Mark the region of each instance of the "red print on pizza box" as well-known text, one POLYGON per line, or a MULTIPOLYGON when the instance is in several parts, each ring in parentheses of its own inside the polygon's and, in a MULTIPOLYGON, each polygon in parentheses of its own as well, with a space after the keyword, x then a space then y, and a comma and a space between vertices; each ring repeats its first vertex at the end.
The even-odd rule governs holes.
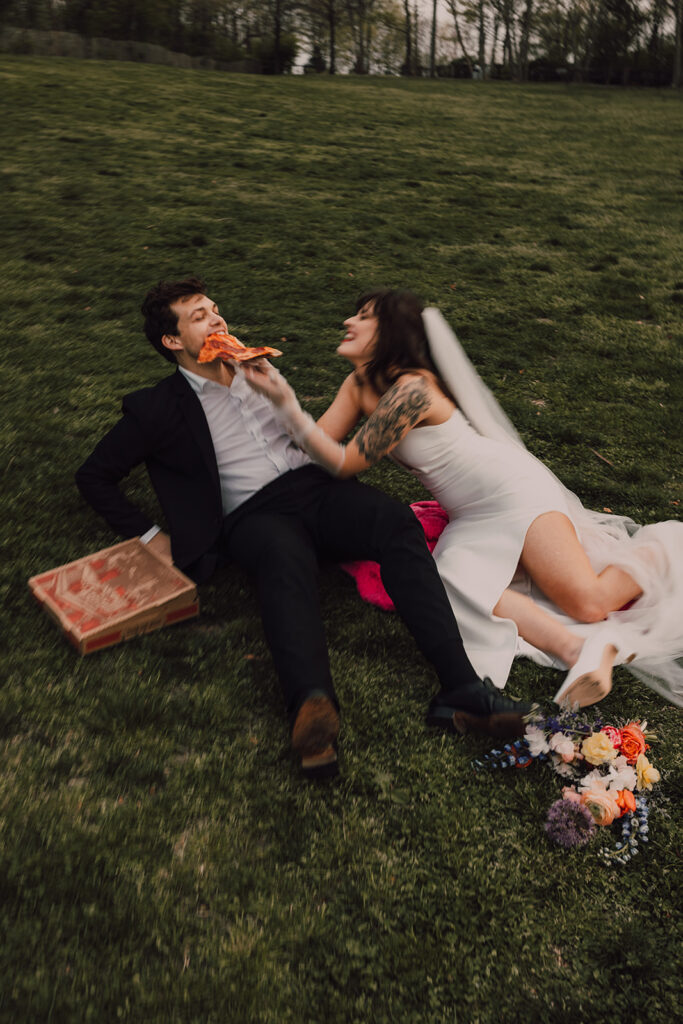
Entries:
POLYGON ((136 537, 35 576, 28 581, 32 593, 43 608, 56 622, 81 655, 105 648, 130 638, 197 615, 199 608, 196 585, 174 566, 167 564, 136 537))

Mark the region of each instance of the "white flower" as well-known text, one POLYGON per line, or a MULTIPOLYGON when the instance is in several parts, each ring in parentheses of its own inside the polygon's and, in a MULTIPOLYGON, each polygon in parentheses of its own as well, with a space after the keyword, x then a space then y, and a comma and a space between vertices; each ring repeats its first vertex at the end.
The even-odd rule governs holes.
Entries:
POLYGON ((634 790, 637 782, 637 773, 635 768, 629 764, 627 759, 624 755, 620 755, 608 766, 607 785, 608 790, 616 790, 627 789, 634 790))
POLYGON ((581 779, 579 785, 582 790, 606 790, 609 779, 609 776, 604 775, 599 768, 596 768, 581 779))
POLYGON ((553 735, 549 741, 549 748, 560 756, 564 761, 569 762, 574 758, 576 752, 573 740, 568 736, 563 733, 559 732, 553 735))
POLYGON ((529 750, 532 757, 536 757, 549 751, 549 747, 543 730, 536 726, 531 725, 527 725, 525 732, 525 738, 529 746, 529 750))
POLYGON ((610 766, 608 790, 617 790, 628 789, 633 791, 636 787, 637 779, 637 773, 635 768, 627 764, 615 771, 614 766, 610 766))
POLYGON ((554 753, 552 756, 554 771, 561 776, 564 777, 570 778, 574 776, 574 771, 572 767, 569 763, 564 762, 560 756, 554 753))

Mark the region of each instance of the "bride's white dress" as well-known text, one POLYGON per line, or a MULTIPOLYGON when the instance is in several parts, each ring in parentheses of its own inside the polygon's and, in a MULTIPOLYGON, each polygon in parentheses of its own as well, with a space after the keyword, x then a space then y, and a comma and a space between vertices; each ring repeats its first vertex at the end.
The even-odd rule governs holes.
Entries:
POLYGON ((452 346, 459 343, 435 309, 424 311, 432 355, 460 404, 482 430, 475 429, 459 408, 441 425, 418 427, 409 432, 391 454, 395 460, 413 473, 449 514, 449 521, 433 552, 462 633, 465 648, 476 670, 502 688, 506 683, 514 656, 528 656, 545 665, 567 668, 519 638, 514 622, 493 616, 492 610, 508 585, 532 596, 544 609, 585 638, 604 624, 582 625, 559 611, 534 585, 518 564, 527 530, 537 516, 556 509, 570 517, 596 573, 611 564, 625 569, 637 582, 644 593, 630 608, 610 614, 615 625, 630 629, 638 654, 627 668, 667 699, 683 707, 683 523, 672 521, 641 527, 624 517, 590 512, 553 474, 526 449, 504 414, 459 350, 457 370, 448 378, 453 366, 452 346), (468 372, 467 397, 463 402, 458 393, 468 372))
POLYGON ((498 687, 505 685, 517 645, 517 631, 514 622, 491 616, 494 607, 515 576, 527 529, 537 516, 553 509, 569 514, 560 488, 550 474, 521 448, 478 435, 458 409, 443 425, 418 427, 410 431, 392 452, 393 459, 414 474, 448 513, 449 521, 432 552, 455 613, 469 658, 480 676, 489 676, 498 687))

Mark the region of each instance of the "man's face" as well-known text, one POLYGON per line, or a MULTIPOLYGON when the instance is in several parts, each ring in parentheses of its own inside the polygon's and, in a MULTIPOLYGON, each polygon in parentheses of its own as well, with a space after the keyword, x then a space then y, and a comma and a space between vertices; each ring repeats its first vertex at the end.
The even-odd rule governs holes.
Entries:
POLYGON ((218 307, 207 295, 198 294, 181 298, 171 305, 171 309, 178 317, 177 335, 164 335, 164 344, 175 351, 179 362, 183 362, 183 353, 195 361, 208 334, 218 331, 227 331, 226 322, 219 312, 218 307))

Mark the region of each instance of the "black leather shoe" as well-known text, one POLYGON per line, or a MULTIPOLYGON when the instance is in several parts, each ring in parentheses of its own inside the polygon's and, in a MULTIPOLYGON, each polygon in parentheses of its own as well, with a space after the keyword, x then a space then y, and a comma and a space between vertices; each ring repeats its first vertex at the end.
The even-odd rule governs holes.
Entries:
POLYGON ((523 736, 527 722, 538 706, 506 697, 487 677, 482 683, 469 684, 452 691, 441 691, 432 701, 426 719, 427 725, 451 732, 484 734, 495 738, 523 736))
POLYGON ((313 780, 331 779, 339 774, 336 747, 340 724, 339 712, 330 698, 323 695, 314 695, 304 700, 296 714, 292 730, 292 747, 301 759, 301 769, 306 778, 313 780))

